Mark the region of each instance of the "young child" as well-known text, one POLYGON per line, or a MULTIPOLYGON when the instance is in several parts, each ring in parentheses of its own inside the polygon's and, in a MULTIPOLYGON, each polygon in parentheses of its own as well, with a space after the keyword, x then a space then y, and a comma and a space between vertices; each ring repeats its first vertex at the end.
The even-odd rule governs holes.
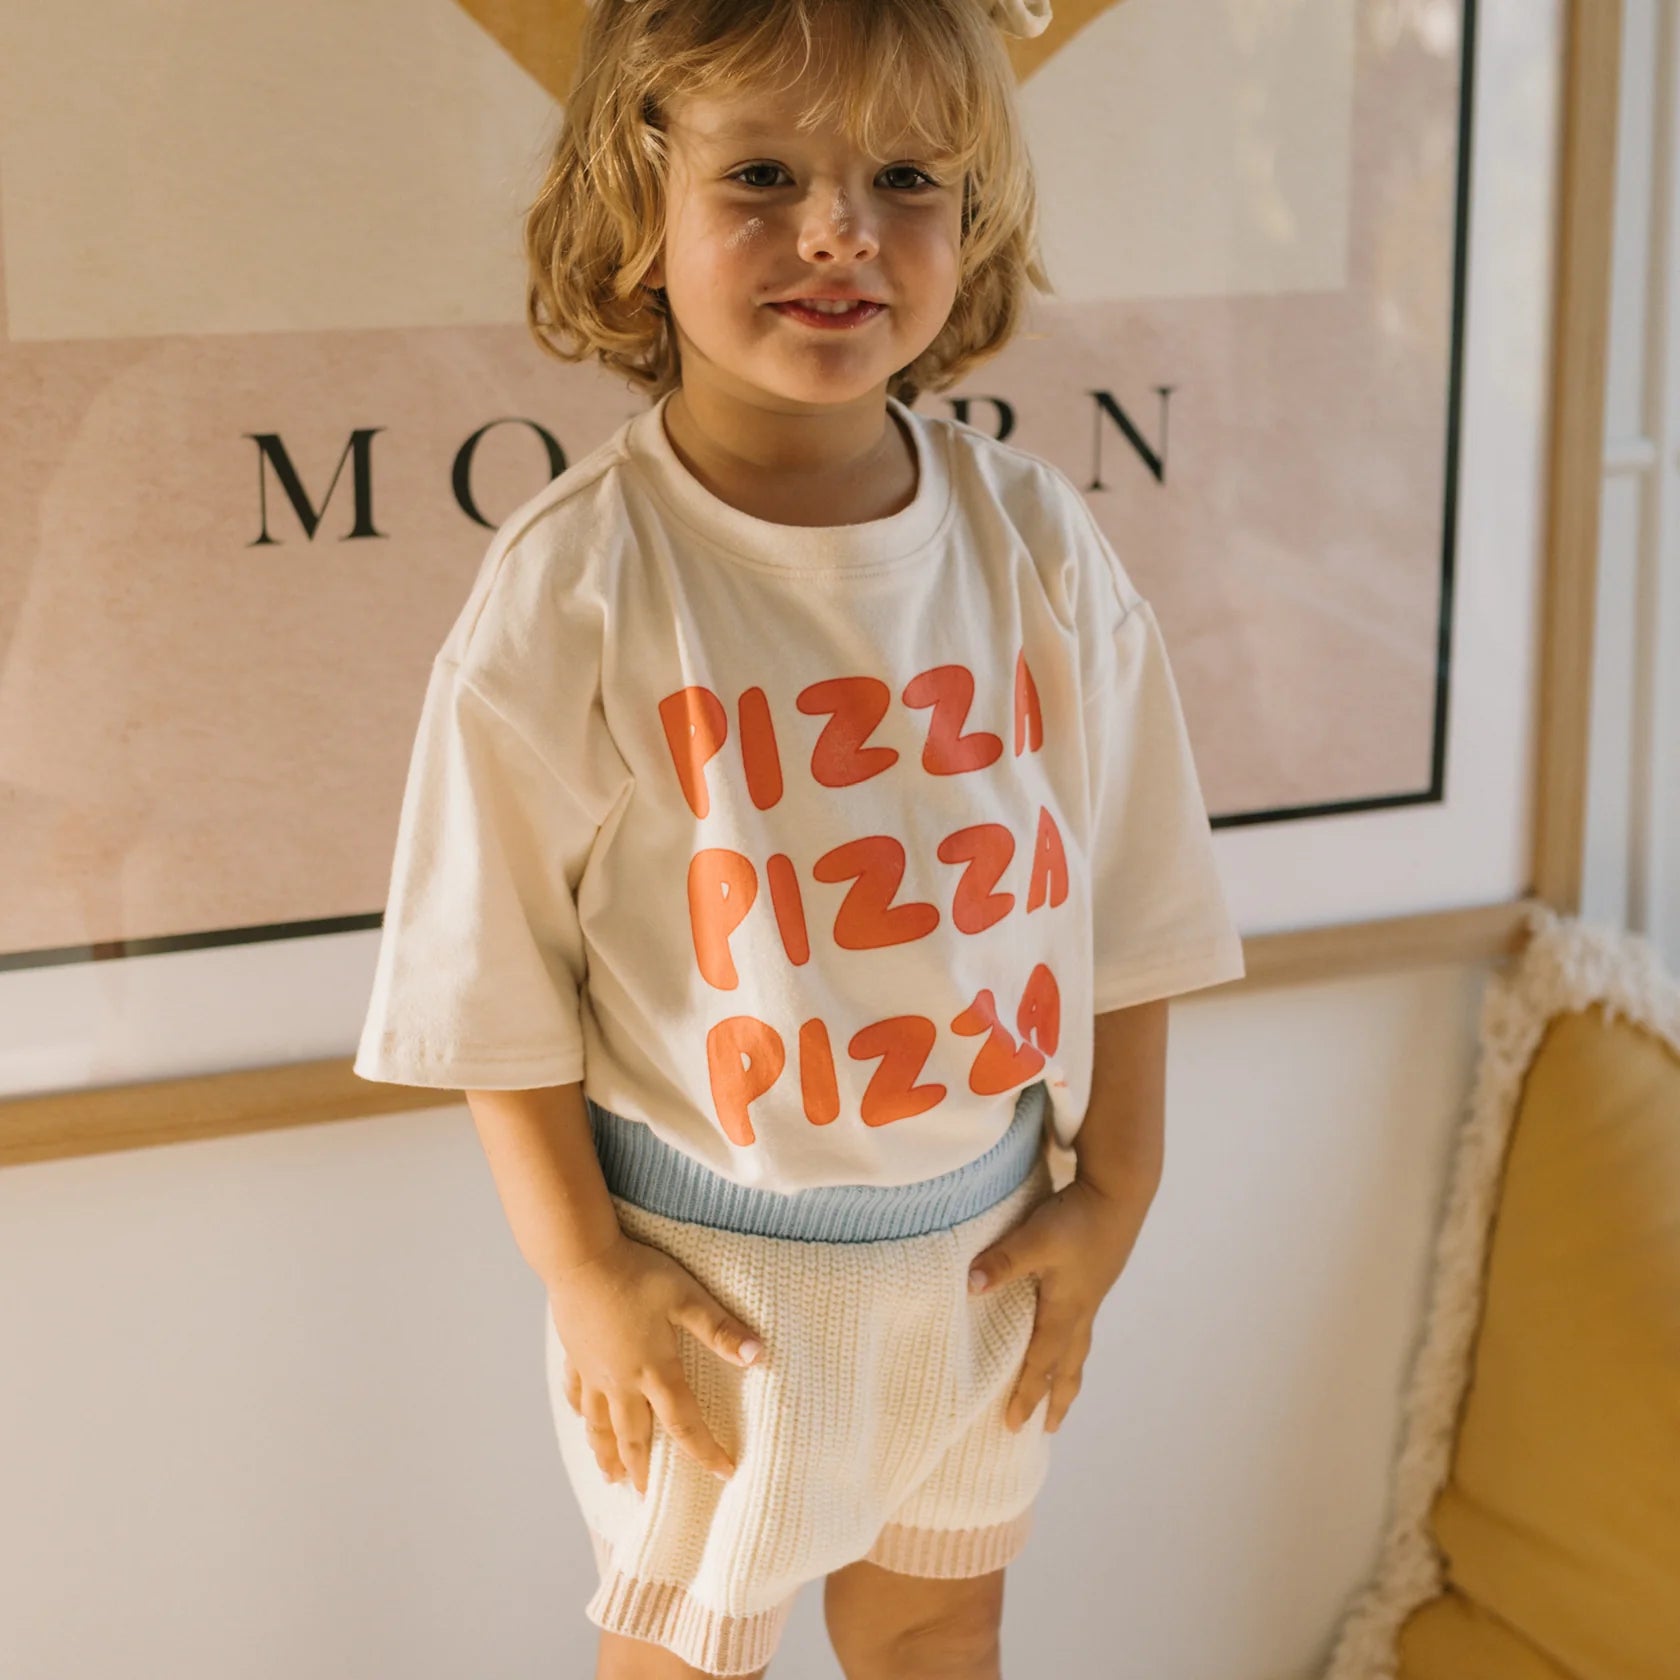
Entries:
POLYGON ((403 803, 373 994, 354 1069, 366 1079, 464 1090, 520 1250, 544 1283, 548 1381, 560 1454, 599 1564, 600 1676, 763 1674, 800 1584, 823 1576, 828 1633, 848 1677, 995 1674, 1004 1569, 1025 1543, 1053 1432, 1077 1392, 1096 1310, 1124 1266, 1160 1177, 1167 998, 1244 974, 1161 631, 1069 477, 1048 462, 911 403, 953 384, 1009 342, 1039 266, 1034 192, 1004 39, 1046 27, 1044 0, 595 0, 553 163, 527 221, 532 331, 556 356, 615 369, 653 400, 503 523, 431 671, 403 803), (803 299, 869 300, 826 318, 803 299))

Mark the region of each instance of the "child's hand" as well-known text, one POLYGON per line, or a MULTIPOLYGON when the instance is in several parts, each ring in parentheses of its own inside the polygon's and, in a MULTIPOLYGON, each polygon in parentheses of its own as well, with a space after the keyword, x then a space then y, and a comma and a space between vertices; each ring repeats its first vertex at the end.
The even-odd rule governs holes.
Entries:
POLYGON ((985 1272, 985 1289, 1025 1275, 1039 1278, 1037 1316, 1018 1382, 1005 1413, 1008 1428, 1018 1431, 1048 1389, 1052 1396, 1046 1419, 1046 1431, 1056 1430, 1081 1385, 1081 1375, 1097 1310, 1128 1261, 1159 1178, 1141 1176, 1119 1192, 1106 1193, 1079 1176, 1040 1205, 1023 1221, 974 1258, 973 1267, 985 1272))
POLYGON ((685 1376, 677 1334, 685 1330, 711 1351, 739 1365, 749 1365, 759 1350, 749 1328, 728 1312, 673 1258, 651 1246, 623 1236, 608 1250, 548 1284, 550 1309, 566 1358, 565 1391, 569 1404, 587 1423, 591 1449, 609 1482, 628 1477, 640 1495, 646 1492, 655 1413, 677 1446, 725 1480, 736 1467, 710 1430, 685 1376))

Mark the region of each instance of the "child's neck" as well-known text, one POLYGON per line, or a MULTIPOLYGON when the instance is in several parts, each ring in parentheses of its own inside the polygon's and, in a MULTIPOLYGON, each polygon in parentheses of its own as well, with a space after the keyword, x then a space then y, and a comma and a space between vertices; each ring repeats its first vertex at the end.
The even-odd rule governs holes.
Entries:
POLYGON ((740 456, 695 423, 679 389, 666 406, 664 418, 666 436, 682 464, 707 490, 743 513, 773 523, 804 527, 857 524, 888 517, 909 505, 917 490, 915 451, 900 422, 889 412, 879 444, 843 467, 770 465, 740 456))

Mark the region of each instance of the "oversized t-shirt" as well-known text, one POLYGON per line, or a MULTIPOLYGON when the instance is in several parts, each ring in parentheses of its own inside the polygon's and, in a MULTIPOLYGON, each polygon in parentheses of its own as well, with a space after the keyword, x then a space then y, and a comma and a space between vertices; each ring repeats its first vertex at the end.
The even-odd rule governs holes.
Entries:
POLYGON ((1240 978, 1245 967, 1158 622, 1070 480, 1056 467, 961 422, 886 403, 916 451, 914 499, 890 516, 848 526, 796 527, 758 519, 716 496, 682 464, 664 428, 665 396, 556 478, 501 524, 431 669, 401 807, 373 990, 353 1070, 368 1080, 473 1091, 582 1083, 589 1097, 734 1182, 767 1189, 916 1182, 966 1165, 999 1141, 1024 1085, 1045 1080, 1052 1149, 1072 1146, 1090 1091, 1094 1014, 1240 978))

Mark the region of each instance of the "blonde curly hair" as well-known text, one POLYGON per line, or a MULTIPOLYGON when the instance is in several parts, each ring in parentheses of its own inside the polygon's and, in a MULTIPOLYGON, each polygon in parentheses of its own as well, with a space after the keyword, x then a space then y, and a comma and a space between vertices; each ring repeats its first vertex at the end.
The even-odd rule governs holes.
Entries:
POLYGON ((879 157, 886 113, 905 122, 923 157, 963 181, 959 282, 951 314, 933 343, 889 380, 888 393, 908 405, 924 390, 944 390, 1005 346, 1019 326, 1029 284, 1052 293, 1038 247, 1036 186, 1015 100, 1015 76, 1000 32, 980 0, 593 0, 581 42, 579 66, 540 189, 523 218, 528 265, 527 326, 544 352, 571 364, 595 358, 655 400, 681 384, 680 350, 663 295, 643 286, 643 277, 665 246, 669 145, 665 114, 691 95, 727 98, 784 89, 807 72, 821 93, 801 118, 802 129, 835 123, 854 146, 879 157))

